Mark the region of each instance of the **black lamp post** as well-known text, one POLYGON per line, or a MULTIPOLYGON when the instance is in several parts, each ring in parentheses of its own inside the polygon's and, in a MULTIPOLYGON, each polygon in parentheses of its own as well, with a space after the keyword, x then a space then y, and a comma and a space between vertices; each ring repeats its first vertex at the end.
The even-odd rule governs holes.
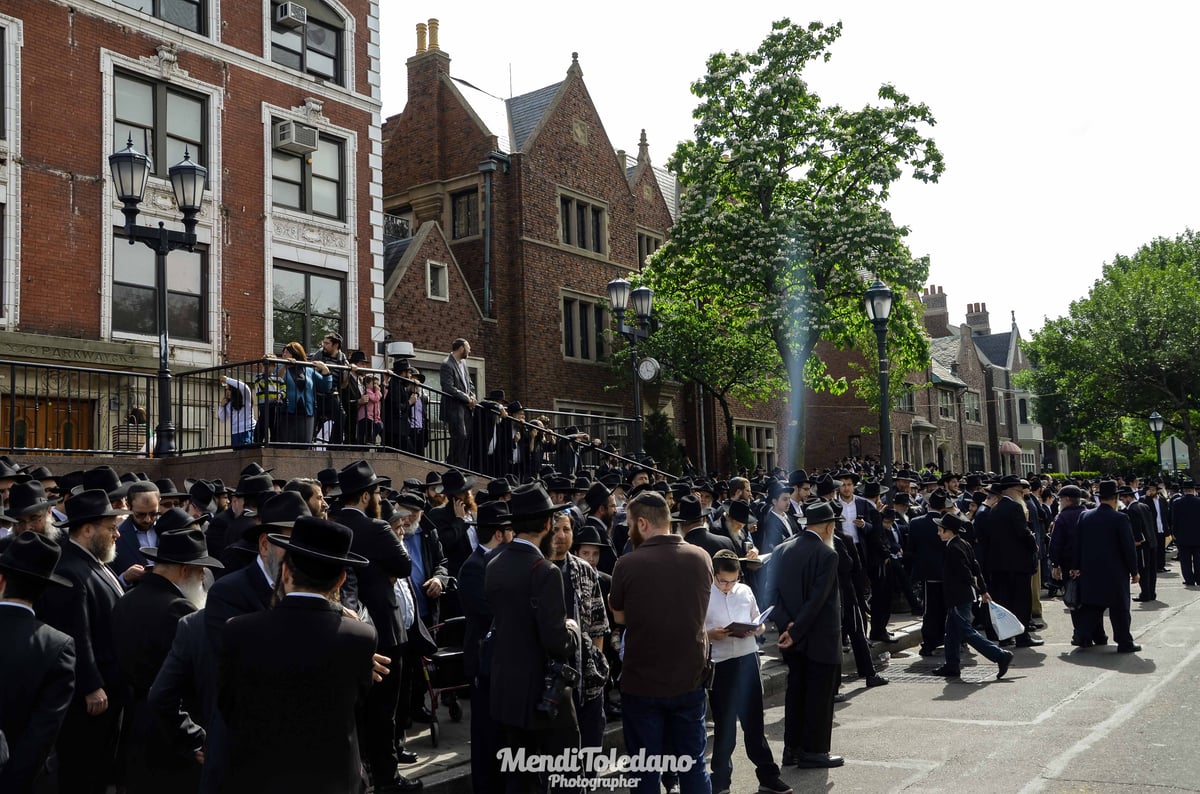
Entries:
POLYGON ((881 280, 877 279, 870 286, 865 295, 865 306, 867 315, 874 327, 877 336, 879 367, 881 456, 884 464, 884 484, 891 484, 893 457, 890 418, 889 376, 889 362, 886 349, 887 326, 893 302, 893 292, 881 280))
POLYGON ((149 157, 135 150, 130 136, 126 148, 109 156, 110 169, 117 195, 124 205, 125 225, 119 234, 128 239, 129 243, 142 242, 156 252, 156 308, 159 343, 158 398, 159 423, 156 429, 155 457, 166 457, 176 453, 176 443, 170 382, 166 259, 171 251, 182 249, 193 252, 196 241, 195 229, 206 186, 207 169, 191 161, 186 149, 182 161, 170 167, 168 171, 176 201, 183 215, 184 231, 167 230, 161 220, 156 227, 136 225, 138 205, 142 202, 152 165, 149 157))
POLYGON ((642 429, 643 423, 638 351, 637 343, 648 336, 648 325, 652 311, 653 301, 653 291, 647 287, 639 287, 631 290, 631 284, 621 277, 608 282, 607 289, 610 306, 617 319, 618 330, 630 342, 633 385, 633 402, 634 414, 633 437, 633 456, 638 459, 644 454, 642 429), (624 319, 631 302, 637 325, 626 325, 624 319))
POLYGON ((1149 426, 1155 438, 1156 454, 1159 472, 1163 471, 1162 470, 1161 437, 1165 423, 1163 417, 1155 410, 1148 418, 1149 426))

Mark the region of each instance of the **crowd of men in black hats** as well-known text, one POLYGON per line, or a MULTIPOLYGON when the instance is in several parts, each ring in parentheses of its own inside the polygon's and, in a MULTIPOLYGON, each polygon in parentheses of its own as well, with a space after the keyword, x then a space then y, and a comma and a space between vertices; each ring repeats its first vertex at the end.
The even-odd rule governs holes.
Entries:
MULTIPOLYGON (((794 584, 809 575, 803 540, 819 537, 837 556, 812 556, 836 575, 829 602, 831 643, 851 652, 867 688, 889 683, 875 669, 871 644, 895 641, 887 629, 895 596, 923 618, 921 655, 935 655, 963 599, 983 595, 1010 609, 1027 630, 1000 645, 1035 647, 1043 597, 1069 596, 1076 645, 1087 648, 1108 643, 1100 618, 1108 609, 1118 652, 1140 651, 1129 632, 1129 581, 1141 585, 1139 600, 1155 600, 1155 576, 1166 568, 1167 538, 1174 537, 1186 586, 1200 582, 1200 501, 1193 481, 1139 483, 1134 477, 1060 484, 1040 477, 918 472, 900 466, 886 487, 854 461, 820 472, 755 471, 750 477, 671 479, 648 464, 604 463, 589 475, 543 467, 528 484, 511 475, 482 483, 454 468, 398 483, 378 474, 366 460, 308 478, 282 479, 252 463, 232 487, 218 480, 156 481, 104 467, 59 474, 2 458, 0 468, 0 670, 0 791, 100 792, 115 782, 129 791, 360 791, 369 779, 378 793, 419 790, 400 770, 418 759, 403 741, 411 722, 432 720, 421 662, 439 650, 437 627, 456 617, 463 626, 461 689, 471 691, 472 776, 479 791, 536 790, 545 781, 502 777, 495 752, 525 742, 595 742, 605 720, 620 720, 621 627, 608 602, 614 568, 643 538, 628 527, 626 504, 646 492, 668 504, 675 533, 710 556, 735 554, 760 607, 787 601, 775 616, 790 672, 783 765, 838 766, 825 733, 793 726, 830 724, 839 675, 797 626, 794 584)), ((953 642, 938 673, 957 676, 958 642, 953 642)), ((991 634, 985 607, 975 607, 972 623, 991 634)), ((1006 671, 1012 651, 990 652, 1006 671)))

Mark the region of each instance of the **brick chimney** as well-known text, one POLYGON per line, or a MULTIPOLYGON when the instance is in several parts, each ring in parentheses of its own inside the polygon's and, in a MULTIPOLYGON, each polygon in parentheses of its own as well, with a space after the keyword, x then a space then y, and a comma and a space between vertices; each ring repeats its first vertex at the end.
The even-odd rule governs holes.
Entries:
MULTIPOLYGON (((440 117, 441 97, 444 81, 450 72, 450 56, 440 48, 438 19, 429 19, 427 23, 417 23, 416 28, 416 51, 407 61, 408 79, 407 103, 401 115, 388 120, 383 131, 389 143, 399 139, 405 142, 403 147, 384 146, 384 180, 387 185, 436 185, 443 176, 441 172, 443 142, 440 117), (392 154, 393 150, 406 152, 404 156, 392 154)), ((438 189, 412 192, 409 196, 415 229, 428 220, 443 221, 444 197, 438 189)))
POLYGON ((437 84, 442 74, 450 74, 450 56, 440 49, 438 38, 438 19, 431 19, 426 23, 416 24, 417 45, 415 54, 407 60, 408 76, 408 107, 412 107, 423 98, 434 99, 438 94, 437 84))
POLYGON ((945 337, 950 335, 947 299, 941 287, 930 285, 924 289, 920 299, 924 306, 924 322, 927 333, 933 338, 945 337))
POLYGON ((971 328, 973 335, 990 335, 991 331, 990 327, 989 314, 985 303, 975 303, 967 305, 966 324, 971 328))

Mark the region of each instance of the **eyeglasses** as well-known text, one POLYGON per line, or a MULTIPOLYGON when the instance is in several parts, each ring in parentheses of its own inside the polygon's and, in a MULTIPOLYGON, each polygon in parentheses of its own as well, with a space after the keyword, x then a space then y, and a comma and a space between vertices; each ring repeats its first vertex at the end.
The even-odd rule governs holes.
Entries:
POLYGON ((718 577, 714 580, 718 586, 723 586, 730 587, 737 584, 739 581, 739 579, 723 579, 718 577))
POLYGON ((157 511, 140 512, 135 511, 130 514, 136 518, 145 519, 156 519, 159 514, 157 511))

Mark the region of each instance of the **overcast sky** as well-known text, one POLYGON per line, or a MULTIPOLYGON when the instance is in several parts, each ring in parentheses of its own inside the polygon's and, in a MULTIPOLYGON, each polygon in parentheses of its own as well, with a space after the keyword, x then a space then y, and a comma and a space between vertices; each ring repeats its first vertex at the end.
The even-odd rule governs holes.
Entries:
POLYGON ((967 303, 986 301, 995 331, 1007 329, 1012 310, 1024 335, 1067 311, 1070 301, 1083 296, 1115 253, 1132 254, 1142 243, 1194 227, 1200 169, 1196 143, 1198 107, 1188 88, 1198 77, 1200 2, 1014 2, 986 8, 974 3, 823 0, 702 5, 619 0, 585 6, 531 0, 511 8, 474 0, 418 3, 387 0, 382 3, 382 91, 384 116, 402 112, 406 99, 406 61, 415 51, 415 24, 432 17, 440 20, 440 47, 451 56, 451 74, 503 98, 561 81, 577 50, 585 80, 613 146, 634 152, 644 127, 654 163, 664 165, 677 142, 691 137, 695 102, 689 85, 704 74, 706 57, 719 50, 755 51, 775 20, 844 22, 831 62, 809 70, 809 85, 827 101, 857 107, 872 101, 884 81, 931 107, 939 124, 931 131, 947 162, 940 183, 928 185, 905 178, 888 205, 898 223, 911 226, 910 247, 931 259, 930 281, 948 294, 951 322, 962 322, 967 303))

